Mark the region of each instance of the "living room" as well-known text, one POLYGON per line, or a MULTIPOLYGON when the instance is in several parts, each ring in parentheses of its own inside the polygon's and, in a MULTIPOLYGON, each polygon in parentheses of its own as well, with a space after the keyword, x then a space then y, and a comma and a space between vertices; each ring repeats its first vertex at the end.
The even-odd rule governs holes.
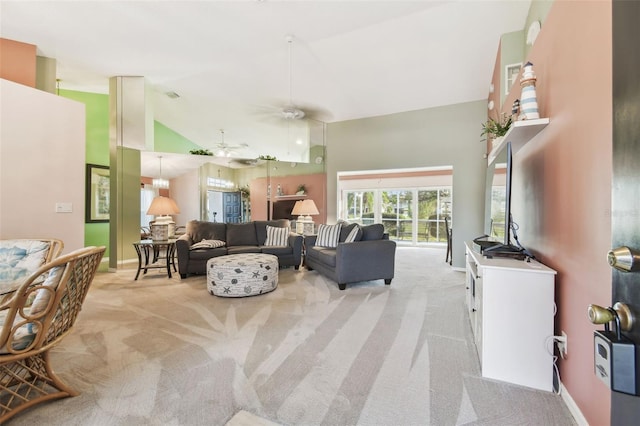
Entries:
MULTIPOLYGON (((611 306, 611 271, 605 257, 612 244, 612 148, 613 144, 612 89, 612 6, 619 2, 533 2, 522 35, 523 39, 529 23, 539 19, 542 24, 538 38, 523 60, 534 63, 540 116, 550 118, 550 125, 514 158, 518 171, 514 178, 514 219, 519 225, 519 239, 543 263, 557 271, 555 334, 565 331, 570 342, 567 358, 557 360, 564 394, 577 420, 596 425, 611 423, 611 392, 593 374, 593 331, 599 327, 589 323, 585 311, 590 304, 611 306)), ((40 95, 3 79, 2 84, 2 175, 0 237, 49 236, 54 228, 69 249, 105 241, 126 253, 132 244, 105 236, 105 224, 84 224, 84 164, 109 164, 108 121, 108 102, 103 94, 96 111, 65 98, 40 95), (73 203, 73 213, 57 214, 52 207, 60 201, 73 203), (97 136, 84 126, 91 119, 104 123, 97 136), (86 146, 97 138, 103 143, 86 146), (52 129, 44 136, 41 128, 52 129)), ((489 84, 502 88, 500 46, 497 41, 493 81, 487 81, 487 97, 475 101, 326 124, 324 173, 326 177, 326 223, 334 223, 338 218, 338 172, 452 166, 454 202, 452 218, 454 224, 453 267, 462 270, 465 265, 464 243, 484 233, 484 198, 487 146, 479 141, 480 125, 487 118, 487 103, 492 100, 506 112, 520 93, 516 89, 502 100, 489 93, 489 84)), ((192 177, 176 178, 170 183, 176 192, 193 193, 192 177)), ((115 205, 135 223, 140 213, 115 205)), ((139 181, 139 162, 124 167, 139 181)), ((138 229, 127 229, 124 233, 135 233, 138 229)), ((135 200, 136 191, 126 195, 135 200)))

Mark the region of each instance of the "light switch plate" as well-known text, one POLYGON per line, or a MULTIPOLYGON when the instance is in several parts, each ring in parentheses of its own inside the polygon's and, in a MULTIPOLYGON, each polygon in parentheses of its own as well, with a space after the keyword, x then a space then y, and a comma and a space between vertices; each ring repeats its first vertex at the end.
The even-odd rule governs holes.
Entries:
POLYGON ((71 213, 72 211, 72 203, 68 202, 59 202, 55 204, 55 212, 58 213, 71 213))

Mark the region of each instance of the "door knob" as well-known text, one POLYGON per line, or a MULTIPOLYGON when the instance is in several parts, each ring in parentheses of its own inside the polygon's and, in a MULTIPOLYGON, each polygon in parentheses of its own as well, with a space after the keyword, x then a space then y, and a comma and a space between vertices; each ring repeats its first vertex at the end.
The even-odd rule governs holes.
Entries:
POLYGON ((607 256, 609 265, 613 268, 625 272, 633 272, 640 271, 640 252, 625 246, 622 246, 609 251, 607 256))
POLYGON ((612 308, 606 308, 593 304, 588 306, 588 316, 590 321, 594 324, 608 324, 612 321, 619 322, 620 329, 624 331, 629 331, 632 329, 635 322, 635 317, 627 304, 617 302, 612 308))

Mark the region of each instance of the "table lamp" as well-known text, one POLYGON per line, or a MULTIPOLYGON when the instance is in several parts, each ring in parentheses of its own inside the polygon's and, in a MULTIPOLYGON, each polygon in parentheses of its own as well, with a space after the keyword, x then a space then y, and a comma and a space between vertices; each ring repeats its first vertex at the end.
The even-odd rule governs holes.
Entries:
POLYGON ((297 201, 292 210, 292 215, 297 215, 298 217, 296 224, 296 233, 309 234, 314 233, 314 223, 311 216, 320 214, 313 200, 309 199, 297 201))
POLYGON ((155 241, 166 241, 171 237, 175 236, 175 223, 170 215, 179 214, 180 210, 174 200, 168 197, 163 196, 159 196, 154 198, 147 212, 148 215, 153 215, 157 217, 152 225, 151 223, 151 238, 155 241))

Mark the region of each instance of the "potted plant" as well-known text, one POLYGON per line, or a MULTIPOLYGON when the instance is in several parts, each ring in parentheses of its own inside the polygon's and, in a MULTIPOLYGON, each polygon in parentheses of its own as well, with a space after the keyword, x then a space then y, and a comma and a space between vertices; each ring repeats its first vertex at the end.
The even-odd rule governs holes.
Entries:
POLYGON ((300 184, 299 186, 298 184, 296 195, 304 195, 306 192, 306 188, 305 184, 300 184))
POLYGON ((498 120, 491 118, 489 118, 486 122, 482 124, 481 136, 486 136, 491 140, 494 146, 498 144, 503 136, 507 133, 513 123, 512 118, 513 117, 505 115, 504 112, 498 120))

